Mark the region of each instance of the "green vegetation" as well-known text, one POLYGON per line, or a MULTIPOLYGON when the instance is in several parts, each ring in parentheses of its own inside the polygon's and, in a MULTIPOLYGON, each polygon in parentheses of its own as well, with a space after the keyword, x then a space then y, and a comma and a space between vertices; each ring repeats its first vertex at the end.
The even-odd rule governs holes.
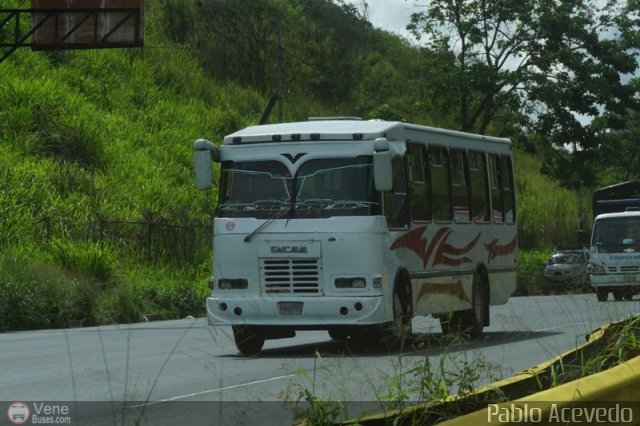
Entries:
MULTIPOLYGON (((482 357, 460 347, 460 337, 454 337, 435 362, 427 357, 423 360, 399 356, 394 374, 387 378, 389 392, 379 396, 377 402, 362 407, 325 397, 316 391, 315 372, 322 358, 316 353, 313 377, 305 371, 301 372, 307 386, 300 385, 296 402, 300 404, 297 415, 304 425, 377 425, 382 424, 405 425, 435 424, 477 411, 487 409, 488 405, 517 400, 535 393, 553 388, 593 374, 605 371, 640 355, 640 317, 632 316, 616 323, 606 325, 587 336, 586 343, 542 365, 502 381, 505 372, 502 366, 489 363, 482 357)), ((570 391, 572 397, 565 404, 587 402, 577 389, 572 387, 570 391)), ((612 396, 612 404, 625 395, 612 396)), ((593 384, 584 388, 587 393, 593 391, 593 384)))
MULTIPOLYGON (((597 111, 587 108, 591 101, 600 106, 602 92, 580 100, 573 97, 567 107, 591 116, 601 113, 593 127, 585 128, 568 119, 552 125, 553 114, 568 96, 551 99, 542 95, 554 90, 591 93, 605 74, 616 76, 630 67, 627 56, 635 47, 634 22, 613 10, 608 12, 625 37, 605 45, 590 38, 596 59, 594 73, 578 68, 583 58, 572 56, 566 66, 581 76, 571 88, 546 84, 523 71, 516 76, 475 61, 472 54, 464 61, 444 42, 419 47, 373 27, 367 20, 367 10, 340 1, 320 0, 154 0, 145 2, 144 49, 44 52, 19 49, 0 65, 0 237, 2 329, 56 327, 200 315, 210 268, 210 229, 205 226, 212 216, 217 191, 202 194, 194 189, 192 173, 192 142, 203 137, 219 142, 223 135, 257 122, 270 96, 283 90, 282 119, 303 120, 309 116, 348 115, 406 121, 510 137, 516 145, 519 226, 522 264, 531 268, 541 253, 559 245, 577 244, 575 230, 588 221, 587 205, 591 189, 571 190, 582 185, 599 186, 627 177, 638 155, 618 155, 633 148, 630 133, 609 131, 634 125, 629 86, 612 77, 607 93, 617 97, 597 111), (520 89, 528 87, 551 108, 535 123, 534 107, 520 89), (502 81, 495 76, 505 77, 516 89, 494 96, 502 81), (616 121, 612 115, 626 99, 629 115, 616 121), (603 69, 604 54, 617 57, 617 66, 603 69), (611 165, 597 174, 595 154, 611 165), (483 93, 492 93, 491 102, 483 103, 483 93), (565 143, 584 150, 566 151, 565 143)), ((568 34, 548 32, 544 55, 531 44, 537 67, 559 65, 564 50, 553 51, 553 40, 560 40, 568 34)), ((452 23, 429 12, 413 21, 413 31, 435 34, 452 23)), ((591 32, 593 21, 582 14, 588 3, 565 7, 557 19, 584 16, 584 34, 572 26, 576 40, 591 32)), ((509 10, 509 23, 548 19, 552 12, 533 0, 538 15, 517 15, 525 9, 509 10)), ((536 290, 533 274, 521 273, 523 292, 536 290)), ((2 7, 30 7, 27 1, 12 0, 2 7)), ((473 33, 471 54, 478 48, 478 33, 473 33)), ((493 2, 496 13, 509 5, 493 2)))

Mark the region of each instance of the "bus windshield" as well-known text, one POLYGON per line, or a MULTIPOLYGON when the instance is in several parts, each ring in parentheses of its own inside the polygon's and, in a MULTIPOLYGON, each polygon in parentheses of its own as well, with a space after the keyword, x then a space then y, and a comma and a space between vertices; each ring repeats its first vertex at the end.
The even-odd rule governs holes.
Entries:
POLYGON ((233 162, 226 162, 222 165, 220 197, 217 215, 221 217, 244 217, 269 218, 286 208, 290 211, 279 217, 294 218, 323 218, 335 216, 356 216, 381 214, 379 198, 374 186, 371 157, 364 157, 352 158, 312 159, 301 165, 293 178, 285 165, 277 161, 233 162))
POLYGON ((618 218, 599 219, 594 226, 592 245, 598 247, 599 251, 611 253, 626 251, 640 251, 640 217, 622 217, 618 218))

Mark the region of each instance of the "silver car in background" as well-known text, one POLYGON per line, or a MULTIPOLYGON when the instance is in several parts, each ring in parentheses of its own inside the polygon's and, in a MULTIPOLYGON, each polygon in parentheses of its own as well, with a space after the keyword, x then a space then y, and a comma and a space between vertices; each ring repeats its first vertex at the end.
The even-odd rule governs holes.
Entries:
POLYGON ((589 277, 587 273, 586 266, 588 262, 587 251, 578 249, 576 250, 558 250, 553 252, 544 267, 543 274, 544 279, 542 285, 543 293, 548 294, 552 291, 562 292, 568 290, 574 290, 589 291, 589 277))

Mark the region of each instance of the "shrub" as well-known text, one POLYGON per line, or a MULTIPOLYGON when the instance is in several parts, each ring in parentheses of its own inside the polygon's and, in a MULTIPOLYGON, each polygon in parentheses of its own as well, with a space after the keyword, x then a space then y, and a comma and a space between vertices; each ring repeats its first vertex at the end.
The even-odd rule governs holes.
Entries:
POLYGON ((82 273, 93 277, 102 282, 106 282, 112 279, 116 268, 116 251, 108 246, 103 244, 80 242, 74 242, 60 238, 56 238, 51 241, 48 246, 48 251, 52 260, 59 265, 70 271, 82 273))
POLYGON ((108 289, 101 293, 96 301, 95 310, 94 315, 98 324, 128 323, 141 322, 144 318, 144 301, 141 292, 132 287, 129 283, 120 282, 115 286, 108 289))
POLYGON ((174 284, 162 287, 156 294, 154 300, 158 307, 167 313, 170 318, 183 318, 189 315, 198 316, 202 314, 204 310, 203 305, 206 295, 206 288, 198 286, 192 283, 184 281, 180 281, 174 284))
POLYGON ((516 293, 513 295, 527 295, 540 292, 542 287, 543 274, 544 264, 547 260, 549 255, 549 251, 536 250, 532 251, 520 251, 518 257, 517 286, 516 293))
POLYGON ((0 331, 57 328, 72 327, 82 315, 78 301, 79 293, 78 289, 83 285, 79 280, 69 278, 64 272, 52 265, 28 260, 20 256, 10 256, 4 255, 0 260, 0 331))

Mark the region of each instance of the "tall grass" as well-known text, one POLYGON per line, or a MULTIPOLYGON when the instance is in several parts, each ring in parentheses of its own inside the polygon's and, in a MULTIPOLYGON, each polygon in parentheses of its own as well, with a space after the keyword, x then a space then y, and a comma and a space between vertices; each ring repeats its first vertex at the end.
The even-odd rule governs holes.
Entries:
POLYGON ((0 331, 55 328, 69 327, 78 321, 81 315, 81 305, 77 303, 80 292, 79 288, 83 285, 82 281, 68 275, 62 269, 38 260, 35 261, 24 253, 16 253, 12 255, 0 256, 0 331))
POLYGON ((51 260, 65 269, 69 271, 80 273, 84 275, 92 277, 101 282, 105 283, 114 279, 117 267, 116 262, 116 250, 107 245, 94 243, 73 242, 59 238, 56 238, 48 243, 48 250, 51 260))
POLYGON ((527 250, 547 250, 553 247, 578 245, 578 231, 581 225, 581 221, 588 224, 590 217, 589 211, 586 205, 589 201, 585 195, 564 189, 556 182, 547 177, 540 174, 541 162, 535 158, 520 151, 516 150, 514 154, 516 177, 519 248, 527 250))
POLYGON ((549 250, 529 250, 531 251, 520 250, 518 254, 518 262, 516 295, 524 296, 542 292, 543 273, 544 265, 548 259, 549 255, 549 250))

